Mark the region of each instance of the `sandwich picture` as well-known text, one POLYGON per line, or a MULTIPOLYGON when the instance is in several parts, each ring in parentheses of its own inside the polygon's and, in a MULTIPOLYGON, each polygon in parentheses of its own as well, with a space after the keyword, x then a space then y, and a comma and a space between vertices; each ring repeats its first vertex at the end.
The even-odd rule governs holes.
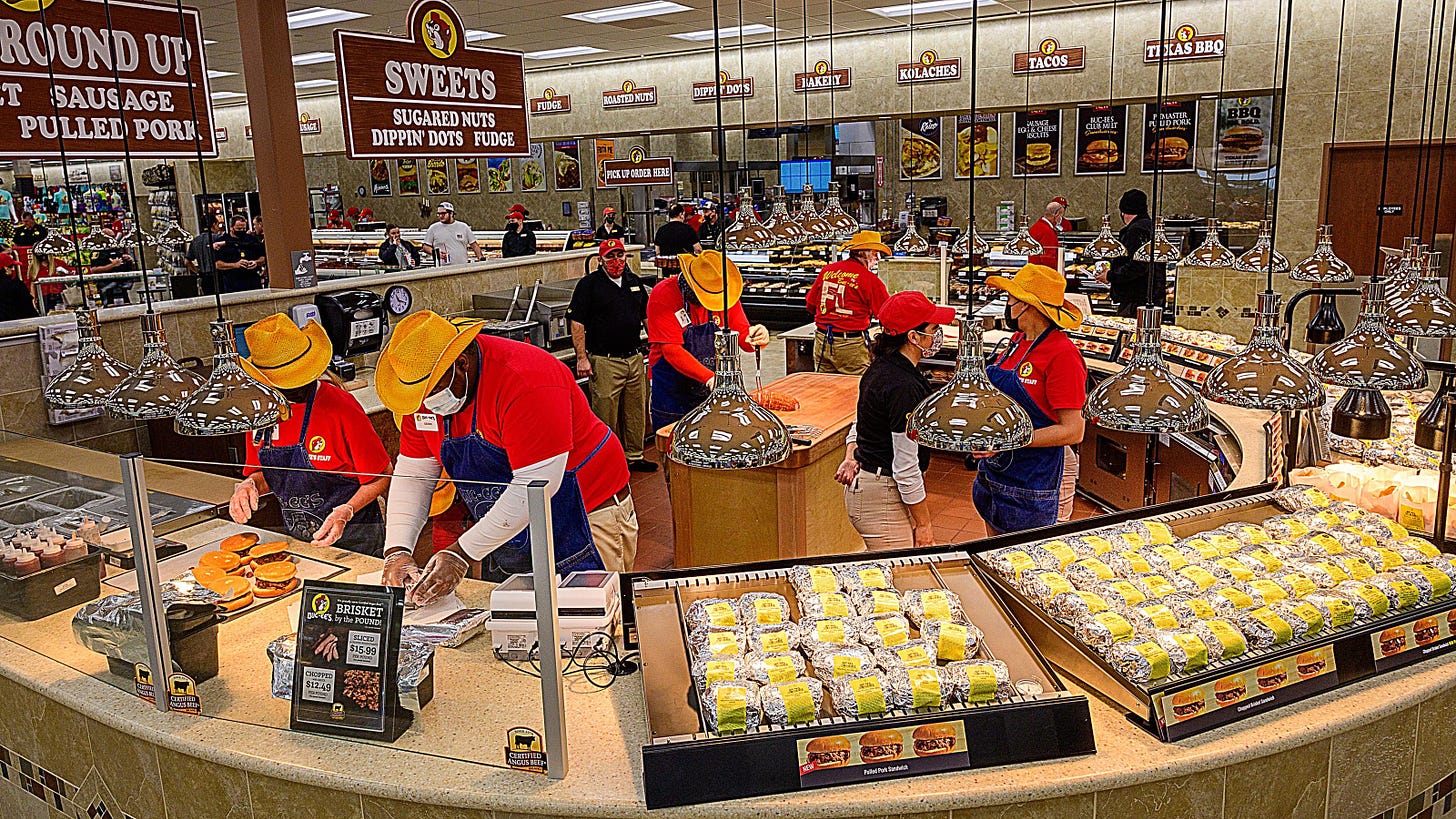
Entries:
POLYGON ((1043 167, 1048 165, 1051 161, 1052 150, 1050 143, 1040 142, 1027 143, 1026 150, 1026 163, 1028 167, 1043 167))
POLYGON ((1110 140, 1094 140, 1087 145, 1085 150, 1079 157, 1079 165, 1085 170, 1106 170, 1116 167, 1120 160, 1120 152, 1117 144, 1110 140))
POLYGON ((903 738, 898 730, 879 730, 865 733, 859 739, 859 753, 861 761, 865 763, 876 763, 897 760, 903 753, 903 738))
POLYGON ((255 597, 268 598, 276 597, 289 593, 298 587, 299 582, 296 576, 296 569, 292 561, 277 561, 255 566, 253 582, 255 597))
POLYGON ((1172 698, 1172 714, 1176 720, 1182 721, 1201 713, 1205 706, 1205 695, 1201 688, 1193 688, 1174 694, 1172 698))
POLYGON ((250 562, 255 568, 268 563, 281 562, 292 562, 292 557, 287 548, 287 541, 273 541, 254 546, 249 553, 250 562))
POLYGON ((1414 638, 1417 645, 1426 645, 1435 641, 1440 638, 1440 628, 1436 617, 1426 617, 1416 621, 1414 625, 1414 638))
POLYGON ((913 749, 916 756, 929 756, 949 753, 955 751, 957 741, 955 728, 952 724, 941 723, 917 727, 913 733, 913 749))
POLYGON ((1242 676, 1220 680, 1215 684, 1214 693, 1216 703, 1220 706, 1225 706, 1233 704, 1243 699, 1246 693, 1246 685, 1242 676))
POLYGON ((1406 637, 1403 629, 1398 627, 1392 627, 1381 632, 1379 639, 1379 645, 1382 656, 1391 656, 1404 650, 1406 646, 1406 637))
POLYGON ((1219 141, 1220 149, 1228 154, 1253 154, 1262 148, 1265 139, 1263 131, 1259 128, 1251 126, 1235 126, 1226 130, 1219 141))
POLYGON ((1456 609, 1452 609, 1447 616, 1447 624, 1448 630, 1454 634, 1456 634, 1456 609))
POLYGON ((1147 159, 1150 164, 1165 168, 1182 166, 1187 160, 1189 155, 1189 143, 1181 137, 1164 137, 1152 143, 1147 152, 1147 159))
POLYGON ((1299 654, 1296 659, 1296 669, 1301 678, 1306 678, 1317 675, 1326 669, 1326 661, 1324 653, 1320 651, 1307 651, 1299 654))
POLYGON ((1266 692, 1279 688, 1287 682, 1288 678, 1286 665, 1285 661, 1281 660, 1263 664, 1256 669, 1256 684, 1261 692, 1266 692))
POLYGON ((817 768, 826 768, 841 767, 847 764, 850 758, 851 750, 849 741, 843 736, 836 735, 812 739, 807 744, 805 749, 807 762, 817 768))

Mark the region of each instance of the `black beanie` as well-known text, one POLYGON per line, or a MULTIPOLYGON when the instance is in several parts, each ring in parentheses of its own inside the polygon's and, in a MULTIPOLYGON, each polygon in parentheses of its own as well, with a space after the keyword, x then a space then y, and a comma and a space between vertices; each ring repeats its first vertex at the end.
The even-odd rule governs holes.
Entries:
POLYGON ((1123 194, 1119 202, 1119 209, 1121 213, 1137 216, 1146 216, 1148 212, 1148 203, 1147 194, 1139 189, 1130 189, 1123 194))

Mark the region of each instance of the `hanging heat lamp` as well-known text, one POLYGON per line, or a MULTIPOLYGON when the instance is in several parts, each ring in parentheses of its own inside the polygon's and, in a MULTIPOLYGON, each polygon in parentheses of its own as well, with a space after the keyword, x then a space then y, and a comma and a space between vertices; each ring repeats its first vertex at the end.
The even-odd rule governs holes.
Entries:
POLYGON ((1173 375, 1162 358, 1161 333, 1162 308, 1143 306, 1138 309, 1137 327, 1132 346, 1132 358, 1123 370, 1101 382, 1089 396, 1083 410, 1084 417, 1103 428, 1145 434, 1191 432, 1203 429, 1207 424, 1207 409, 1196 388, 1173 375))
POLYGON ((1100 232, 1082 251, 1082 256, 1099 261, 1109 261, 1127 256, 1128 252, 1111 229, 1109 214, 1103 214, 1100 232))
POLYGON ((1165 222, 1164 216, 1158 216, 1155 220, 1153 235, 1149 241, 1141 246, 1133 255, 1134 260, 1144 262, 1162 263, 1166 264, 1180 262, 1181 256, 1178 248, 1166 237, 1165 222))
POLYGON ((76 244, 56 231, 51 232, 32 247, 32 253, 50 257, 60 256, 73 253, 76 249, 76 244))
POLYGON ((717 358, 714 386, 708 398, 684 416, 673 426, 669 456, 675 461, 691 467, 714 469, 751 469, 775 464, 787 458, 792 446, 787 429, 778 416, 756 403, 745 389, 739 361, 738 332, 724 329, 715 335, 715 345, 717 358))
POLYGON ((794 214, 793 219, 803 231, 808 242, 827 243, 835 241, 835 229, 819 216, 814 204, 814 192, 812 184, 805 184, 800 200, 799 210, 794 214))
POLYGON ((1259 273, 1270 271, 1276 274, 1288 273, 1290 269, 1289 261, 1272 247, 1270 219, 1262 222, 1260 231, 1254 245, 1237 259, 1233 267, 1236 271, 1259 273))
POLYGON ((277 424, 287 403, 281 394, 248 375, 239 365, 232 320, 220 319, 210 323, 210 333, 214 351, 212 372, 205 382, 182 402, 174 419, 174 429, 181 434, 195 436, 216 436, 269 428, 277 424))
POLYGON ((969 224, 967 230, 962 232, 952 246, 951 251, 953 255, 965 257, 978 256, 984 256, 990 253, 991 249, 990 245, 977 231, 973 219, 969 224))
POLYGON ((1448 410, 1446 398, 1456 389, 1456 373, 1447 370, 1442 372, 1440 387, 1435 396, 1420 413, 1415 424, 1414 439, 1416 446, 1433 451, 1440 451, 1444 449, 1446 422, 1448 410))
POLYGON ((931 247, 927 240, 920 235, 913 216, 907 225, 906 229, 891 247, 893 254, 899 256, 925 256, 930 254, 931 247))
POLYGON ((846 241, 851 238, 860 226, 857 220, 842 208, 838 191, 838 183, 830 183, 825 208, 820 216, 834 231, 834 238, 839 241, 846 241))
POLYGON ((1325 345, 1337 342, 1345 336, 1346 328, 1339 313, 1336 296, 1329 293, 1321 293, 1316 312, 1306 326, 1306 340, 1312 344, 1325 345))
POLYGON ((742 188, 739 193, 739 202, 734 221, 724 235, 725 250, 732 252, 748 252, 765 250, 775 245, 775 237, 759 221, 753 207, 750 188, 742 188))
POLYGON ((1030 444, 1033 432, 1031 418, 1021 406, 994 386, 986 372, 982 332, 978 318, 961 318, 957 369, 947 384, 919 404, 911 413, 907 421, 907 436, 918 444, 933 449, 962 453, 979 452, 996 452, 1021 448, 1030 444))
POLYGON ((792 246, 802 245, 807 239, 807 235, 803 229, 790 215, 787 208, 787 200, 782 187, 778 187, 773 207, 769 216, 762 224, 763 229, 768 231, 777 243, 792 246))
POLYGON ((1029 218, 1024 215, 1019 218, 1019 229, 1016 235, 1002 248, 1005 254, 1015 256, 1033 256, 1042 253, 1044 248, 1036 239, 1031 236, 1029 229, 1029 218))
POLYGON ((1255 326, 1248 346, 1212 369, 1202 387, 1203 396, 1215 402, 1252 409, 1285 411, 1317 408, 1324 403, 1325 395, 1320 383, 1285 347, 1279 315, 1280 296, 1273 292, 1259 293, 1255 326))
POLYGON ((1290 279, 1303 282, 1324 283, 1341 283, 1354 281, 1354 270, 1334 252, 1332 245, 1332 225, 1323 225, 1318 228, 1316 248, 1311 255, 1291 268, 1289 274, 1290 279))
POLYGON ((102 345, 96 310, 83 307, 75 310, 79 348, 71 365, 48 384, 43 391, 43 397, 51 406, 61 409, 82 409, 102 406, 109 394, 115 390, 132 371, 129 367, 109 354, 102 345))
POLYGON ((1206 222, 1206 233, 1204 241, 1179 262, 1179 267, 1204 268, 1225 268, 1234 266, 1236 258, 1230 249, 1221 242, 1218 231, 1218 219, 1209 217, 1206 222))
POLYGON ((170 355, 160 315, 149 311, 143 315, 143 356, 136 369, 121 382, 107 397, 105 402, 108 413, 113 417, 150 420, 174 417, 190 396, 203 386, 204 380, 199 374, 178 364, 170 355))
POLYGON ((1349 335, 1319 352, 1310 361, 1310 371, 1323 383, 1349 388, 1332 415, 1331 429, 1336 435, 1367 440, 1383 439, 1389 436, 1390 414, 1380 390, 1416 390, 1426 384, 1426 371, 1419 358, 1394 340, 1385 326, 1384 282, 1373 278, 1365 287, 1358 321, 1349 335))
POLYGON ((1440 251, 1424 252, 1420 265, 1422 272, 1416 284, 1400 297, 1387 300, 1386 325, 1392 333, 1412 337, 1445 338, 1456 337, 1456 305, 1442 288, 1439 279, 1440 251))

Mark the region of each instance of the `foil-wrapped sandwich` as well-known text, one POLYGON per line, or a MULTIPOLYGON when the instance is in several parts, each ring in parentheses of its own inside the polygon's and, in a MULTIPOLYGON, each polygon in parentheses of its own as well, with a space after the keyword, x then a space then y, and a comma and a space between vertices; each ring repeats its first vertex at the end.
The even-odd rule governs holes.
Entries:
POLYGON ((1216 594, 1205 595, 1181 595, 1164 601, 1181 623, 1190 623, 1196 620, 1205 620, 1228 615, 1238 610, 1232 602, 1216 594))
POLYGON ((1337 515, 1344 521, 1348 523, 1352 523, 1360 520, 1371 514, 1357 504, 1349 501, 1334 501, 1329 507, 1329 511, 1337 515))
POLYGON ((1330 534, 1337 534, 1342 535, 1342 542, 1351 543, 1356 546, 1371 548, 1379 546, 1396 546, 1393 541, 1382 542, 1371 533, 1352 524, 1346 524, 1337 530, 1331 530, 1330 534))
POLYGON ((1406 557, 1401 551, 1386 547, 1378 547, 1368 548, 1360 547, 1349 551, 1350 556, 1357 556, 1364 560, 1377 572, 1388 571, 1406 563, 1406 557))
POLYGON ((1365 581, 1350 580, 1340 584, 1334 591, 1343 594, 1354 606, 1357 618, 1379 617, 1387 613, 1392 608, 1392 602, 1381 589, 1365 581))
POLYGON ((1226 583, 1234 583, 1246 581, 1255 578, 1255 571, 1234 556, 1230 555, 1216 558, 1209 562, 1202 564, 1204 568, 1220 580, 1226 583))
POLYGON ((1235 522, 1220 527, 1221 531, 1238 539, 1244 546, 1257 545, 1268 542, 1271 538, 1269 534, 1256 524, 1243 522, 1235 522))
POLYGON ((1422 603, 1422 591, 1421 587, 1392 571, 1378 573, 1366 582, 1379 590, 1387 597, 1391 609, 1398 610, 1410 609, 1422 603))
POLYGON ((711 626, 700 628, 689 633, 688 643, 691 655, 696 658, 707 656, 743 655, 747 647, 743 630, 714 630, 711 626))
POLYGON ((749 652, 770 653, 788 652, 798 647, 800 630, 794 623, 783 624, 752 627, 746 631, 746 647, 749 652))
POLYGON ((1295 545, 1304 551, 1306 555, 1315 557, 1340 555, 1350 550, 1368 548, 1361 543, 1367 537, 1340 527, 1335 527, 1327 530, 1315 531, 1296 541, 1295 545))
POLYGON ((1069 544, 1061 540, 1049 540, 1035 543, 1023 547, 1025 551, 1036 563, 1038 568, 1049 571, 1059 571, 1078 557, 1069 544))
POLYGON ((735 679, 711 683, 699 700, 704 720, 709 731, 720 734, 730 734, 755 730, 760 725, 761 709, 761 692, 759 686, 748 680, 735 679))
POLYGON ((955 661, 973 659, 979 653, 983 637, 982 632, 973 625, 943 621, 928 621, 922 628, 922 637, 937 659, 947 661, 955 661))
POLYGON ((1103 654, 1115 643, 1133 639, 1136 635, 1136 628, 1124 617, 1113 610, 1092 615, 1076 623, 1073 628, 1074 635, 1085 644, 1103 654))
POLYGON ((1039 605, 1044 607, 1047 601, 1058 594, 1073 590, 1072 586, 1062 574, 1049 571, 1034 571, 1022 573, 1018 581, 1018 586, 1022 593, 1039 605))
POLYGON ((1308 559, 1312 556, 1325 556, 1325 551, 1312 547, 1304 537, 1292 539, 1275 539, 1262 546, 1268 552, 1283 562, 1295 562, 1308 559))
MULTIPOLYGON (((1258 593, 1255 585, 1262 583, 1258 579, 1246 583, 1227 585, 1217 587, 1204 597, 1209 600, 1218 608, 1220 616, 1228 616, 1231 612, 1225 607, 1225 603, 1235 611, 1250 610, 1264 605, 1267 601, 1258 593)), ((1283 589, 1274 584, 1275 588, 1283 595, 1283 589)))
POLYGON ((1323 560, 1309 561, 1292 565, 1291 569, 1313 580, 1318 588, 1329 589, 1347 580, 1352 579, 1346 571, 1332 560, 1323 560))
POLYGON ((1275 575, 1271 578, 1286 591, 1290 597, 1301 598, 1309 595, 1319 588, 1317 582, 1309 576, 1298 570, 1287 568, 1280 573, 1275 575))
POLYGON ((1414 535, 1410 535, 1399 540, 1394 546, 1403 549, 1412 549, 1428 558, 1434 558, 1441 557, 1443 553, 1431 542, 1425 538, 1414 535))
POLYGON ((1179 588, 1164 576, 1159 574, 1146 574, 1134 578, 1130 581, 1144 592, 1148 598, 1163 598, 1176 594, 1179 588))
POLYGON ((1326 531, 1337 528, 1345 524, 1344 520, 1338 515, 1324 508, 1309 508, 1294 512, 1290 515, 1307 527, 1313 532, 1326 531))
MULTIPOLYGON (((435 651, 435 644, 421 640, 406 637, 402 631, 400 642, 397 685, 400 705, 414 712, 420 712, 423 706, 419 696, 419 685, 429 674, 430 661, 435 651)), ((272 666, 271 694, 274 698, 288 700, 292 697, 296 643, 296 634, 286 634, 268 643, 266 651, 272 666)))
POLYGON ((1208 664, 1210 655, 1206 643, 1191 630, 1160 630, 1152 633, 1153 640, 1166 651, 1170 659, 1172 673, 1177 674, 1190 673, 1201 669, 1208 664))
POLYGON ((1000 698, 1010 698, 1016 693, 1010 681, 1009 670, 1005 663, 998 660, 968 660, 949 663, 944 669, 947 680, 955 687, 960 700, 969 703, 984 703, 1000 698))
POLYGON ((875 649, 874 653, 875 663, 881 670, 903 669, 905 668, 935 666, 937 659, 934 646, 929 644, 924 640, 914 640, 908 643, 892 648, 875 649))
POLYGON ((1437 599, 1443 598, 1450 594, 1452 587, 1452 579, 1437 567, 1424 563, 1409 563, 1390 571, 1393 575, 1417 586, 1420 590, 1420 603, 1423 605, 1437 599))
POLYGON ((1305 602, 1318 608, 1327 626, 1333 629, 1341 628, 1351 623, 1359 616, 1357 604, 1368 611, 1369 606, 1358 599, 1352 599, 1346 593, 1336 588, 1317 592, 1304 599, 1305 602))
POLYGON ((1023 572, 1039 568, 1033 558, 1021 546, 1005 548, 991 552, 983 557, 985 561, 997 574, 1014 581, 1018 579, 1023 572))
POLYGON ((1125 523, 1096 530, 1092 533, 1108 540, 1112 545, 1112 551, 1120 551, 1137 550, 1149 545, 1149 541, 1135 524, 1125 523))
POLYGON ((1119 579, 1106 582, 1093 587, 1090 591, 1096 594, 1112 606, 1121 606, 1134 605, 1146 601, 1149 597, 1147 593, 1137 585, 1127 580, 1119 579))
POLYGON ((1304 599, 1290 599, 1271 604, 1267 607, 1281 617, 1293 627, 1294 639, 1298 639, 1308 634, 1318 633, 1326 627, 1325 617, 1320 608, 1304 599))
POLYGON ((712 683, 737 679, 746 679, 746 669, 744 657, 737 655, 725 655, 720 657, 702 656, 694 659, 690 666, 690 673, 699 691, 705 691, 712 683))
POLYGON ((856 615, 856 608, 847 595, 841 592, 829 592, 807 593, 799 592, 796 597, 802 618, 847 617, 856 615))
POLYGON ((888 589, 859 589, 848 594, 854 606, 856 614, 862 617, 877 614, 902 613, 903 607, 900 594, 896 591, 888 589))
POLYGON ((1198 594, 1206 591, 1220 584, 1220 577, 1211 570, 1208 564, 1194 564, 1190 563, 1168 575, 1168 579, 1179 591, 1190 594, 1198 594))
POLYGON ((903 611, 913 623, 923 629, 927 622, 938 621, 969 622, 962 605, 959 595, 948 590, 938 589, 914 589, 906 592, 903 596, 903 611))
POLYGON ((1150 545, 1168 545, 1173 544, 1178 540, 1170 526, 1164 522, 1147 520, 1149 521, 1136 521, 1131 524, 1150 545))
POLYGON ((808 654, 808 667, 815 677, 826 682, 835 678, 878 668, 870 650, 858 645, 824 648, 808 654))
POLYGON ((797 652, 765 653, 752 652, 745 657, 746 678, 760 684, 789 682, 805 675, 806 667, 803 657, 797 652))
POLYGON ((908 643, 911 639, 911 628, 908 620, 903 614, 888 613, 868 616, 859 621, 858 633, 860 642, 871 648, 891 648, 908 643))
POLYGON ((1293 511, 1308 509, 1316 509, 1320 510, 1328 508, 1334 501, 1327 493, 1322 490, 1307 485, 1294 485, 1277 491, 1273 495, 1274 502, 1286 510, 1293 511))
POLYGON ((1048 602, 1046 610, 1060 620, 1069 622, 1110 608, 1108 601, 1100 595, 1091 591, 1073 591, 1058 595, 1048 602))
POLYGON ((890 563, 886 561, 868 561, 846 564, 836 565, 834 569, 845 591, 852 593, 865 589, 893 589, 893 573, 890 563))
POLYGON ((908 708, 911 700, 908 678, 902 669, 899 673, 866 671, 834 679, 827 684, 835 713, 840 716, 857 717, 877 715, 888 711, 908 708))
POLYGON ((788 602, 784 596, 769 592, 751 592, 740 596, 738 603, 738 617, 740 622, 749 625, 779 625, 787 623, 792 619, 788 602))
POLYGON ((843 589, 838 576, 833 569, 823 566, 814 566, 799 565, 789 568, 789 581, 794 587, 797 597, 801 598, 822 593, 839 592, 843 589))
POLYGON ((1187 557, 1191 560, 1211 561, 1220 557, 1222 553, 1216 545, 1204 537, 1196 536, 1177 542, 1177 547, 1187 557))
POLYGON ((1311 529, 1309 525, 1297 516, 1285 514, 1268 518, 1261 523, 1262 528, 1276 540, 1292 541, 1309 533, 1311 529))
POLYGON ((1162 630, 1175 629, 1181 625, 1179 619, 1171 607, 1160 600, 1121 609, 1117 611, 1140 633, 1146 634, 1162 630))
POLYGON ((1169 574, 1188 565, 1189 561, 1183 552, 1171 545, 1164 544, 1145 547, 1139 553, 1151 567, 1153 571, 1164 574, 1169 574))
POLYGON ((1065 541, 1079 558, 1094 557, 1099 557, 1113 550, 1113 544, 1108 539, 1096 534, 1069 536, 1065 541))
POLYGON ((1221 618, 1194 621, 1188 624, 1187 630, 1196 635, 1204 642, 1209 652, 1210 662, 1231 659, 1245 654, 1248 650, 1247 640, 1241 630, 1228 620, 1221 618))
POLYGON ((685 616, 689 632, 707 628, 722 630, 732 630, 739 626, 737 601, 720 598, 705 598, 690 603, 685 616))
MULTIPOLYGON (((1362 557, 1351 554, 1335 557, 1329 561, 1341 568, 1351 579, 1363 581, 1373 576, 1377 570, 1371 563, 1362 557)), ((1382 565, 1381 570, 1385 570, 1386 567, 1382 565)))
POLYGON ((1123 676, 1134 683, 1143 684, 1169 676, 1172 671, 1172 659, 1159 643, 1153 640, 1142 641, 1127 641, 1114 644, 1108 651, 1107 658, 1110 664, 1123 676))
POLYGON ((804 618, 798 624, 798 645, 806 654, 822 647, 833 647, 858 644, 858 620, 853 618, 804 618))
MULTIPOLYGON (((902 673, 909 687, 911 700, 908 707, 913 709, 942 708, 959 701, 958 689, 950 683, 944 670, 930 665, 930 667, 911 667, 893 672, 897 678, 902 673)), ((923 753, 926 749, 921 748, 921 740, 916 738, 917 753, 923 753)))
POLYGON ((1246 547, 1232 556, 1257 573, 1264 574, 1276 573, 1282 569, 1284 564, 1282 560, 1266 548, 1267 544, 1246 547))
POLYGON ((824 689, 822 683, 816 679, 804 677, 792 681, 765 685, 759 689, 758 700, 764 721, 771 725, 783 726, 810 722, 818 718, 823 702, 824 689))
POLYGON ((1128 550, 1124 551, 1112 552, 1103 556, 1102 560, 1107 565, 1119 576, 1126 578, 1133 578, 1152 573, 1154 570, 1151 564, 1141 552, 1128 550))
POLYGON ((1377 541, 1387 545, 1399 542, 1411 537, 1411 533, 1402 525, 1382 516, 1373 514, 1368 514, 1353 522, 1354 527, 1374 537, 1377 541))
POLYGON ((1104 561, 1096 557, 1087 557, 1073 562, 1063 569, 1063 574, 1075 588, 1085 590, 1093 587, 1100 583, 1115 579, 1117 575, 1111 567, 1104 561))
POLYGON ((1257 650, 1288 642, 1295 638, 1294 626, 1268 607, 1260 608, 1236 614, 1231 620, 1244 635, 1250 648, 1257 650))

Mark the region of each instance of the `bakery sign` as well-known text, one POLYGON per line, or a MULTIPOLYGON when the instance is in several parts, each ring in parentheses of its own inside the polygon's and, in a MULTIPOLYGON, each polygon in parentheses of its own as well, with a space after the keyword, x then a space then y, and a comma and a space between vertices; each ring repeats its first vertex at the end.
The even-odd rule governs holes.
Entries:
POLYGON ((822 60, 817 62, 811 72, 795 73, 794 78, 794 92, 801 93, 846 89, 851 86, 851 72, 850 68, 836 69, 832 68, 828 62, 822 60))
POLYGON ((558 94, 554 88, 548 87, 543 92, 541 97, 530 99, 530 113, 538 115, 543 114, 569 113, 571 109, 570 95, 558 94))
POLYGON ((1222 59, 1225 53, 1226 33, 1199 35, 1192 24, 1184 24, 1177 28, 1173 37, 1165 40, 1147 40, 1145 44, 1144 63, 1155 63, 1162 59, 1169 61, 1211 59, 1222 59))
POLYGON ((728 99, 740 99, 751 98, 754 93, 754 81, 753 77, 730 78, 726 71, 721 71, 716 82, 694 83, 691 88, 691 97, 693 102, 708 102, 713 101, 717 98, 728 99))
POLYGON ((916 62, 900 63, 897 68, 897 84, 908 84, 928 82, 953 81, 961 79, 961 62, 959 58, 940 58, 934 50, 927 50, 921 54, 916 62))
POLYGON ((445 157, 465 155, 503 156, 530 156, 523 63, 520 53, 472 46, 466 42, 464 25, 456 11, 444 0, 417 0, 407 15, 407 36, 335 30, 335 48, 344 123, 346 154, 351 158, 395 158, 402 154, 445 157))
POLYGON ((674 181, 674 163, 672 157, 648 157, 642 147, 633 147, 627 159, 607 159, 602 164, 603 186, 608 187, 642 185, 672 185, 674 181))
POLYGON ((602 92, 602 105, 604 109, 610 109, 657 106, 658 102, 657 88, 653 86, 639 87, 631 79, 623 82, 621 88, 602 92))
POLYGON ((1017 75, 1071 71, 1081 71, 1085 66, 1085 46, 1062 47, 1055 38, 1045 38, 1036 51, 1016 52, 1013 58, 1013 73, 1017 75))
POLYGON ((0 7, 0 130, 0 158, 51 159, 65 155, 72 158, 129 156, 149 158, 213 157, 217 156, 199 14, 196 9, 117 0, 6 0, 0 7))

